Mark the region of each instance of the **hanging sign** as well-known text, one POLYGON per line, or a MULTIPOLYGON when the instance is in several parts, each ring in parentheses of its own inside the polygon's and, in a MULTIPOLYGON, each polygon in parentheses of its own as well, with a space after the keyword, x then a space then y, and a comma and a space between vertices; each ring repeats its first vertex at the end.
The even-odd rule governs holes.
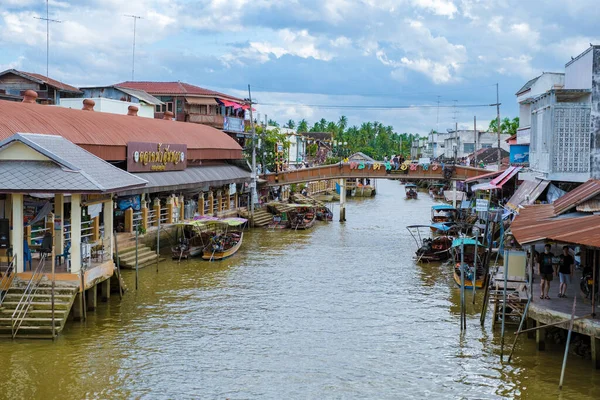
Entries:
POLYGON ((187 146, 184 144, 170 144, 156 143, 134 142, 128 142, 127 147, 127 171, 132 172, 154 172, 165 171, 184 170, 186 166, 187 154, 187 146))
POLYGON ((479 212, 484 212, 488 210, 488 200, 484 199, 476 199, 476 211, 479 212))

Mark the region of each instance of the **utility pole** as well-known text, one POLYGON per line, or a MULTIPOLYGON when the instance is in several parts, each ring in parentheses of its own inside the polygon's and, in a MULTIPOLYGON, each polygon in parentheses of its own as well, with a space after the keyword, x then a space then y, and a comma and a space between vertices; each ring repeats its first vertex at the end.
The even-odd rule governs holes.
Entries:
POLYGON ((436 133, 439 133, 439 113, 440 101, 440 97, 438 94, 437 99, 437 108, 436 125, 436 133))
POLYGON ((453 114, 454 114, 453 118, 455 122, 455 129, 454 134, 455 142, 453 147, 454 157, 454 165, 458 164, 457 163, 457 156, 459 143, 459 139, 457 125, 457 112, 456 108, 457 100, 454 100, 454 109, 453 114))
POLYGON ((265 155, 266 149, 266 133, 268 125, 268 116, 269 115, 265 114, 265 129, 262 134, 262 148, 261 146, 262 154, 262 169, 263 174, 266 174, 266 153, 265 155))
POLYGON ((134 23, 133 38, 132 60, 132 81, 134 81, 135 61, 135 51, 136 31, 136 23, 138 19, 142 19, 142 17, 135 15, 126 15, 124 16, 133 18, 134 23))
POLYGON ((254 228, 254 211, 256 191, 256 149, 255 142, 256 134, 252 110, 252 101, 250 84, 248 84, 249 101, 249 105, 252 133, 252 163, 251 186, 251 191, 250 214, 250 225, 254 228))
MULTIPOLYGON (((33 18, 45 21, 46 21, 46 28, 47 26, 46 33, 47 44, 46 65, 46 76, 49 80, 49 23, 51 22, 60 23, 63 21, 51 19, 49 17, 49 0, 46 0, 46 18, 36 17, 33 18)), ((55 102, 56 104, 56 100, 55 98, 55 102)))
POLYGON ((476 116, 474 116, 474 131, 475 139, 474 144, 475 142, 474 148, 475 146, 474 159, 474 167, 477 167, 477 156, 479 136, 477 131, 476 124, 476 116))
POLYGON ((499 171, 501 167, 501 152, 500 141, 501 129, 500 124, 501 126, 500 117, 500 113, 499 92, 499 88, 498 83, 496 84, 497 100, 496 104, 497 110, 497 143, 498 147, 497 152, 498 160, 497 162, 498 168, 499 171))

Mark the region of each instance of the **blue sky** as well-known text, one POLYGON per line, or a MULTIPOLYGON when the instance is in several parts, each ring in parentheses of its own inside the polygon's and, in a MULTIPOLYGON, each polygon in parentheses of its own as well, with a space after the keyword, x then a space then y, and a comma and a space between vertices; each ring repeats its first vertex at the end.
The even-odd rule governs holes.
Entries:
MULTIPOLYGON (((562 72, 566 62, 586 49, 590 43, 600 44, 600 35, 596 27, 600 12, 595 0, 277 0, 50 0, 50 17, 63 22, 51 25, 50 76, 76 86, 110 84, 131 79, 133 20, 124 16, 132 13, 143 17, 137 23, 136 80, 183 81, 247 98, 247 85, 251 84, 261 118, 265 115, 282 122, 304 118, 312 122, 323 117, 336 120, 344 113, 352 124, 375 119, 399 132, 424 133, 431 129, 443 130, 454 126, 454 116, 461 127, 471 127, 476 115, 480 126, 486 126, 495 115, 494 107, 452 109, 453 104, 489 104, 495 102, 495 84, 499 82, 502 117, 518 115, 514 93, 528 80, 545 71, 562 72), (431 105, 435 107, 388 110, 317 108, 304 105, 431 105), (441 108, 437 110, 438 95, 441 108)), ((34 17, 45 16, 45 0, 0 0, 0 70, 14 68, 45 74, 46 64, 46 24, 34 17)))

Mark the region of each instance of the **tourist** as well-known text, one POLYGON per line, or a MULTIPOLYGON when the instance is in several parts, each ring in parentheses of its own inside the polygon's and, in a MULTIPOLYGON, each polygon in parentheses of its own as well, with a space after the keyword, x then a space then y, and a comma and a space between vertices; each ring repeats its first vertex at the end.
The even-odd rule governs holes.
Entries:
POLYGON ((395 155, 392 160, 396 171, 397 170, 399 169, 399 160, 398 156, 395 155))
POLYGON ((552 259, 554 256, 550 251, 551 247, 549 243, 544 246, 544 253, 540 254, 538 262, 538 272, 541 278, 541 290, 540 299, 551 299, 548 295, 550 283, 553 279, 554 271, 552 259))
POLYGON ((559 288, 559 298, 566 298, 567 284, 571 284, 571 277, 574 272, 574 259, 569 253, 569 247, 564 245, 563 250, 563 254, 560 255, 559 268, 558 270, 560 283, 559 288))

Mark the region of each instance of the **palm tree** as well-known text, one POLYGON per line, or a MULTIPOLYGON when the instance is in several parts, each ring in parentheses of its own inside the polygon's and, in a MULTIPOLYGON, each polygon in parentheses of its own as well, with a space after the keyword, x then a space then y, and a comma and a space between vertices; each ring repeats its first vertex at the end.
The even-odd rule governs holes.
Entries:
POLYGON ((294 129, 295 127, 295 123, 291 118, 284 126, 285 128, 294 129))
POLYGON ((344 132, 346 129, 348 124, 348 120, 347 117, 342 115, 339 119, 338 124, 337 124, 340 131, 340 132, 344 132))
POLYGON ((297 131, 300 133, 308 132, 308 124, 306 120, 304 119, 303 119, 298 123, 298 127, 297 131))

